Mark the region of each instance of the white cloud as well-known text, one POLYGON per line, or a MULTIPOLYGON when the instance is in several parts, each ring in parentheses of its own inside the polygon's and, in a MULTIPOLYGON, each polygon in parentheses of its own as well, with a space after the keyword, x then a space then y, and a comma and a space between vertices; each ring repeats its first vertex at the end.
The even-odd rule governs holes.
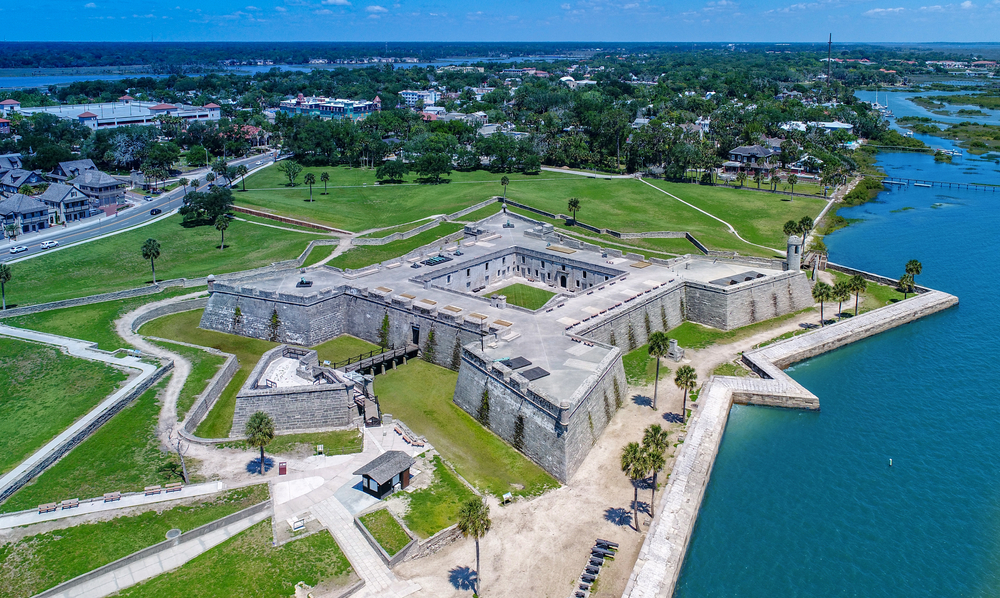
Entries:
POLYGON ((287 9, 283 7, 279 6, 274 8, 276 9, 275 10, 279 12, 287 12, 287 9))
POLYGON ((365 10, 370 13, 386 13, 389 11, 385 7, 378 5, 369 5, 365 10))
POLYGON ((328 9, 318 9, 313 11, 315 15, 328 15, 333 14, 333 11, 332 11, 328 9))
POLYGON ((864 16, 874 17, 878 17, 894 15, 904 11, 904 8, 900 7, 895 8, 880 8, 872 9, 863 13, 864 16))
POLYGON ((920 7, 919 11, 930 12, 944 12, 944 7, 940 5, 935 5, 931 6, 926 6, 920 7))
POLYGON ((245 6, 246 10, 257 11, 258 11, 261 9, 255 6, 251 5, 249 6, 245 6))
POLYGON ((960 4, 961 8, 966 9, 970 9, 975 7, 975 6, 971 0, 966 0, 960 4))
POLYGON ((88 9, 93 9, 97 8, 97 6, 94 2, 90 2, 84 5, 84 7, 88 9))
POLYGON ((622 6, 623 9, 627 10, 636 8, 640 7, 638 3, 630 3, 622 6))
POLYGON ((322 0, 322 4, 326 5, 349 6, 351 3, 347 0, 322 0))
POLYGON ((564 3, 560 5, 560 8, 564 10, 569 10, 571 9, 571 5, 568 3, 564 3))

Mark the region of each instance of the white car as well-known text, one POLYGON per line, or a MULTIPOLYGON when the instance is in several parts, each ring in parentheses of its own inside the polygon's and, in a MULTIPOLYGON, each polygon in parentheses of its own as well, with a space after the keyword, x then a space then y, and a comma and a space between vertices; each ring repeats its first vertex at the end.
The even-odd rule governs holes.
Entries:
POLYGON ((12 254, 16 254, 22 252, 28 251, 28 247, 24 246, 14 246, 12 247, 11 247, 9 252, 12 254))
POLYGON ((56 241, 53 240, 49 241, 45 241, 40 244, 41 249, 47 249, 56 247, 60 244, 56 241))
POLYGON ((263 161, 258 161, 254 163, 254 164, 258 166, 263 164, 263 161))

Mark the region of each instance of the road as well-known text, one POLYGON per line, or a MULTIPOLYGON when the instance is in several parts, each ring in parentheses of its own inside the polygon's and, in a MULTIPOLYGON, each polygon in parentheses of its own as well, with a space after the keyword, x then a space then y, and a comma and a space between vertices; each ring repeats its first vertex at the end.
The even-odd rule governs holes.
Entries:
MULTIPOLYGON (((46 251, 40 248, 41 241, 57 241, 61 247, 117 232, 132 227, 152 221, 163 216, 150 214, 152 209, 160 209, 164 215, 181 206, 185 190, 181 186, 150 201, 139 201, 135 207, 119 212, 114 216, 95 216, 65 226, 57 226, 38 232, 19 235, 16 241, 4 239, 0 240, 0 262, 12 262, 34 257, 46 251), (9 254, 9 248, 16 245, 28 247, 28 251, 15 254, 9 254)), ((273 153, 231 161, 230 166, 246 165, 253 170, 270 165, 273 161, 273 153), (262 162, 260 167, 255 166, 258 161, 262 162)), ((204 169, 184 174, 189 179, 197 178, 202 181, 209 170, 204 169)), ((203 190, 207 188, 206 183, 197 189, 203 190)), ((189 186, 187 192, 196 190, 189 186)), ((133 199, 137 196, 132 194, 133 199)))

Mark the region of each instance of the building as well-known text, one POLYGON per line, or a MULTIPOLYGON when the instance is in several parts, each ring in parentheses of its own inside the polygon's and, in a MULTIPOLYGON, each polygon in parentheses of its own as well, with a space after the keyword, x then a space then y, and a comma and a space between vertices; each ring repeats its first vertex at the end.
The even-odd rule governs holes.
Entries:
POLYGON ((126 183, 99 170, 84 170, 81 174, 71 179, 72 183, 91 199, 95 207, 102 207, 117 204, 124 196, 126 183))
POLYGON ((394 491, 404 489, 410 485, 410 468, 415 464, 415 460, 407 454, 401 451, 390 450, 380 455, 353 473, 362 476, 362 488, 364 492, 373 496, 380 500, 394 491))
POLYGON ((0 190, 4 195, 16 194, 23 185, 38 185, 46 182, 40 172, 25 170, 20 168, 16 168, 5 172, 0 177, 0 190))
POLYGON ((49 226, 49 219, 50 209, 48 205, 32 197, 17 193, 8 198, 0 199, 0 220, 5 230, 8 225, 13 224, 21 233, 25 233, 43 230, 49 226))
POLYGON ((422 101, 425 106, 436 104, 440 100, 441 95, 438 91, 434 90, 417 91, 411 90, 403 90, 398 94, 408 106, 415 107, 418 101, 422 101))
POLYGON ((11 121, 7 119, 0 118, 0 134, 6 135, 11 133, 10 125, 11 121))
POLYGON ((86 218, 90 212, 90 198, 74 185, 59 183, 51 183, 45 191, 35 198, 51 208, 49 219, 49 226, 55 225, 60 222, 73 222, 86 218))
POLYGON ((596 85, 597 81, 592 80, 588 79, 576 80, 571 76, 565 76, 560 78, 560 82, 564 83, 571 89, 575 90, 582 87, 589 85, 596 85))
POLYGON ((22 108, 18 106, 15 110, 26 116, 41 113, 47 113, 69 120, 74 120, 94 130, 129 125, 156 125, 160 116, 176 117, 188 121, 217 121, 222 116, 219 105, 194 106, 181 104, 177 105, 135 100, 128 96, 124 96, 117 101, 89 104, 22 108))
POLYGON ((289 115, 301 115, 316 116, 323 119, 341 119, 348 118, 352 120, 362 120, 370 114, 381 110, 381 99, 377 97, 371 101, 359 101, 343 99, 335 99, 319 96, 306 97, 301 93, 294 99, 281 101, 279 111, 289 115))
POLYGON ((9 116, 13 112, 18 111, 21 105, 19 101, 12 99, 6 99, 0 102, 0 112, 5 116, 9 116))
POLYGON ((78 176, 85 171, 99 171, 92 159, 82 159, 59 163, 53 171, 49 174, 49 178, 59 181, 64 181, 72 179, 78 176))
POLYGON ((6 154, 0 155, 0 175, 14 169, 19 169, 23 167, 22 158, 20 153, 12 153, 10 154, 6 154))
POLYGON ((753 170, 771 170, 771 158, 780 153, 769 148, 758 145, 740 146, 730 151, 728 159, 732 162, 736 162, 741 164, 741 168, 753 170))

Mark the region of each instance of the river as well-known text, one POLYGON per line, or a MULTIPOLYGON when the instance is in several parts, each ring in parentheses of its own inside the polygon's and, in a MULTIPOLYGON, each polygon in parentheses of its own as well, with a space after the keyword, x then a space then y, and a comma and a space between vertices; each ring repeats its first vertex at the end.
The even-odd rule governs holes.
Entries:
MULTIPOLYGON (((1000 193, 909 186, 883 191, 876 202, 839 212, 860 221, 825 238, 831 261, 898 278, 909 258, 924 263, 918 283, 958 295, 961 306, 793 366, 789 374, 821 399, 821 413, 738 406, 733 408, 675 595, 682 598, 733 596, 752 598, 841 596, 898 597, 1000 596, 1000 435, 1000 399, 993 385, 1000 375, 1000 334, 992 276, 1000 246, 1000 193)), ((951 164, 936 163, 931 156, 912 153, 882 153, 878 164, 891 176, 1000 184, 1000 164, 968 155, 951 164)), ((947 140, 917 136, 935 147, 953 147, 947 140)))

